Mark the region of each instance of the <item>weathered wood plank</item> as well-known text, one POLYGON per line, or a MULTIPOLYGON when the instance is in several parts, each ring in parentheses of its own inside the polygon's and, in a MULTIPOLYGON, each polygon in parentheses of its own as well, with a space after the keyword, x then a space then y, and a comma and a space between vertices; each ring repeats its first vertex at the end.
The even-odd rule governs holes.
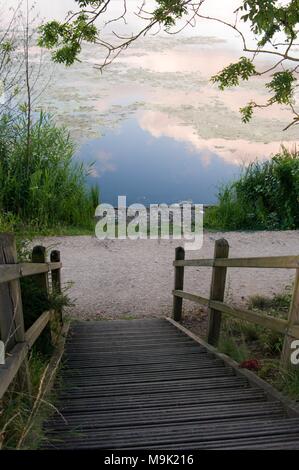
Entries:
POLYGON ((172 324, 178 329, 183 332, 203 347, 206 348, 207 352, 213 354, 214 358, 222 359, 226 365, 233 368, 238 376, 246 377, 251 385, 258 388, 263 390, 267 395, 268 399, 273 400, 278 400, 284 404, 286 411, 290 417, 296 416, 297 418, 299 415, 299 405, 286 397, 276 390, 273 386, 266 382, 254 373, 246 369, 240 368, 238 363, 233 359, 225 354, 218 351, 214 346, 209 344, 201 338, 196 335, 183 326, 176 322, 170 318, 165 319, 172 324))
MULTIPOLYGON (((182 312, 183 300, 181 297, 177 296, 173 296, 173 317, 175 321, 179 321, 181 320, 182 312)), ((184 286, 184 267, 176 267, 175 269, 174 290, 183 290, 184 286)), ((175 259, 180 261, 184 260, 185 256, 185 251, 183 247, 177 247, 175 251, 175 259)))
POLYGON ((214 301, 210 300, 209 304, 211 307, 236 318, 260 325, 261 326, 268 328, 281 333, 285 333, 288 327, 288 321, 276 318, 257 312, 249 310, 244 310, 232 307, 222 302, 214 301))
POLYGON ((291 361, 292 347, 292 343, 295 339, 299 339, 298 331, 299 329, 299 268, 296 271, 296 276, 294 284, 293 293, 292 299, 289 311, 288 320, 289 329, 286 333, 284 341, 283 349, 281 357, 281 364, 284 369, 294 367, 298 368, 298 364, 296 367, 291 361))
MULTIPOLYGON (((217 267, 214 265, 213 269, 210 293, 210 300, 213 300, 222 302, 224 299, 226 279, 227 267, 217 267)), ((220 335, 221 323, 221 310, 218 309, 212 306, 211 302, 209 303, 208 322, 208 343, 213 345, 217 345, 219 340, 220 335)), ((226 239, 220 239, 215 242, 215 246, 214 257, 215 261, 219 258, 227 258, 229 254, 229 245, 226 239)))
POLYGON ((47 311, 49 312, 44 312, 26 332, 25 335, 25 340, 30 348, 33 348, 32 347, 45 328, 48 324, 51 318, 51 312, 47 311))
POLYGON ((37 274, 46 273, 50 271, 54 272, 61 269, 62 263, 53 262, 55 263, 28 263, 8 264, 0 266, 0 283, 8 282, 25 277, 31 276, 37 274))
POLYGON ((20 264, 13 265, 9 264, 10 265, 0 265, 0 283, 4 283, 21 278, 21 269, 20 264))
POLYGON ((252 379, 253 374, 240 368, 227 357, 216 352, 215 348, 200 340, 173 319, 159 323, 165 334, 165 340, 160 350, 151 349, 156 337, 149 335, 136 340, 136 331, 157 331, 158 322, 145 320, 143 329, 142 322, 115 322, 117 326, 113 340, 109 341, 106 337, 107 331, 113 331, 114 322, 97 322, 77 324, 71 328, 63 361, 64 365, 56 389, 59 397, 57 406, 64 419, 58 413, 45 422, 46 438, 43 448, 74 449, 106 449, 191 448, 196 444, 197 448, 217 448, 217 443, 221 442, 220 448, 237 447, 247 442, 251 445, 265 443, 276 448, 286 441, 286 435, 291 436, 291 442, 299 436, 299 412, 294 408, 294 419, 286 416, 287 404, 280 399, 280 395, 271 395, 267 386, 262 387, 260 378, 252 379), (125 336, 130 337, 130 330, 134 332, 132 341, 139 347, 135 352, 123 348, 125 336), (191 356, 181 340, 182 334, 192 340, 196 353, 191 356), (94 347, 88 352, 89 339, 88 332, 97 338, 100 348, 94 347), (173 344, 167 344, 167 338, 177 334, 179 340, 173 354, 173 344), (72 348, 72 340, 80 337, 80 329, 84 334, 78 350, 76 342, 72 348), (82 361, 81 350, 86 350, 87 355, 82 361))
MULTIPOLYGON (((5 343, 7 352, 18 342, 24 341, 24 334, 25 336, 22 304, 21 291, 18 279, 0 284, 0 334, 1 340, 5 343)), ((0 234, 0 265, 5 265, 9 262, 13 267, 17 262, 17 254, 15 240, 14 236, 10 234, 0 234)))
POLYGON ((259 325, 273 330, 283 334, 287 332, 295 339, 299 339, 299 325, 294 324, 290 325, 288 321, 272 317, 266 314, 244 309, 239 309, 228 305, 222 302, 210 300, 206 298, 183 291, 173 291, 173 295, 192 301, 201 305, 205 305, 232 316, 235 318, 259 325))
POLYGON ((197 303, 201 305, 209 305, 209 299, 202 297, 198 295, 193 294, 180 290, 175 290, 172 292, 174 296, 191 301, 197 303))
POLYGON ((188 266, 199 267, 215 267, 246 268, 285 269, 297 269, 299 266, 299 256, 274 256, 272 257, 264 257, 230 258, 206 259, 196 259, 180 261, 174 261, 173 265, 176 267, 188 266))
MULTIPOLYGON (((11 350, 19 343, 24 343, 25 339, 25 333, 23 311, 21 289, 19 279, 0 284, 0 337, 5 345, 6 353, 11 353, 11 350)), ((13 234, 0 234, 0 265, 5 265, 9 264, 13 265, 17 265, 17 252, 15 238, 13 234)), ((20 391, 25 391, 31 396, 31 381, 26 354, 22 356, 22 362, 17 366, 15 374, 13 371, 13 377, 16 376, 15 387, 20 391)), ((4 379, 4 385, 7 385, 5 381, 4 379)), ((9 379, 9 375, 5 378, 9 379)))
POLYGON ((0 366, 0 399, 1 399, 16 376, 17 375, 25 360, 28 352, 32 347, 44 329, 47 325, 50 319, 51 312, 44 312, 32 326, 25 334, 25 340, 22 342, 17 344, 11 351, 6 361, 5 365, 0 366))
MULTIPOLYGON (((63 316, 62 309, 59 309, 53 312, 53 318, 51 327, 53 343, 56 344, 57 341, 59 341, 59 337, 63 326, 63 316)), ((61 269, 51 269, 52 293, 56 295, 61 295, 62 291, 61 273, 61 269)), ((50 258, 52 266, 60 264, 61 258, 60 251, 55 250, 51 252, 50 258)))
POLYGON ((187 259, 185 260, 179 261, 174 261, 173 264, 174 267, 213 267, 214 265, 214 259, 187 259))
POLYGON ((28 347, 27 343, 23 342, 24 343, 18 343, 11 351, 9 355, 6 360, 5 366, 0 366, 0 400, 2 399, 5 393, 17 375, 19 371, 23 366, 27 356, 28 351, 28 347))

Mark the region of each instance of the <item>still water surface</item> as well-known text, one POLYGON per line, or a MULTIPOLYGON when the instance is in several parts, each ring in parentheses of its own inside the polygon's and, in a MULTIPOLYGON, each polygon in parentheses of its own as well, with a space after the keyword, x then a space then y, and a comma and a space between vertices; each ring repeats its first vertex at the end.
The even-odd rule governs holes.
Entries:
MULTIPOLYGON (((269 96, 264 86, 269 77, 257 77, 237 88, 222 92, 210 82, 211 77, 243 54, 239 38, 233 33, 220 25, 203 21, 194 28, 186 29, 183 34, 175 36, 161 35, 142 38, 125 51, 102 75, 94 66, 103 61, 103 53, 98 46, 85 46, 80 61, 71 67, 56 66, 51 84, 41 98, 39 106, 54 115, 58 123, 67 126, 78 147, 77 158, 86 163, 94 162, 93 174, 89 177, 89 184, 99 183, 103 202, 117 204, 117 195, 126 195, 129 203, 170 203, 188 200, 198 203, 216 203, 218 187, 239 175, 242 166, 256 160, 262 161, 277 153, 282 143, 290 147, 298 143, 298 130, 294 127, 286 133, 281 130, 293 119, 288 110, 280 106, 260 110, 250 124, 242 124, 238 110, 252 99, 262 103, 268 100, 269 96)), ((61 18, 75 4, 74 0, 52 0, 50 7, 47 1, 36 2, 41 14, 47 18, 61 18)), ((227 15, 235 9, 239 0, 228 0, 222 3, 217 0, 209 0, 207 15, 217 11, 220 16, 227 15)), ((272 64, 264 57, 257 64, 259 71, 267 69, 272 64)), ((128 28, 137 28, 136 15, 131 15, 128 28)), ((39 63, 39 51, 33 47, 31 58, 39 63)), ((111 3, 116 12, 123 3, 119 0, 111 3)), ((132 8, 141 1, 129 0, 132 8)))
POLYGON ((101 139, 94 139, 82 145, 78 157, 87 163, 94 162, 93 176, 88 179, 92 185, 96 180, 100 183, 102 201, 117 206, 117 195, 127 195, 127 204, 142 203, 146 205, 153 203, 164 203, 168 204, 185 200, 191 200, 196 203, 211 204, 216 202, 217 185, 226 182, 238 174, 239 170, 238 166, 226 162, 216 154, 210 154, 208 163, 199 150, 195 150, 186 143, 177 141, 168 137, 154 137, 148 132, 142 129, 134 118, 125 120, 117 132, 110 130, 101 139))

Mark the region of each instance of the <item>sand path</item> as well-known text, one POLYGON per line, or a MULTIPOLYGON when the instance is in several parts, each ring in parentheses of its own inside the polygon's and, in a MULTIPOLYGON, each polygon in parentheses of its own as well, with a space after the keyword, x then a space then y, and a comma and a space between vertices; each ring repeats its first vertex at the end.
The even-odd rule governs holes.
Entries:
MULTIPOLYGON (((180 244, 176 241, 137 240, 139 241, 121 240, 101 241, 89 236, 75 237, 43 238, 36 241, 48 247, 60 250, 63 263, 63 281, 73 283, 69 293, 76 305, 70 310, 73 317, 85 319, 147 317, 167 315, 171 313, 172 301, 171 291, 173 287, 173 263, 175 247, 180 244)), ((201 257, 213 257, 214 241, 222 237, 226 238, 230 245, 230 256, 258 256, 291 255, 299 254, 299 231, 281 231, 277 232, 251 232, 205 233, 203 246, 201 250, 186 253, 188 258, 201 257)), ((290 285, 294 276, 293 270, 234 269, 229 269, 226 293, 226 299, 237 305, 244 304, 249 296, 257 294, 269 295, 284 290, 286 285, 290 285)), ((188 268, 186 272, 185 290, 207 296, 209 292, 211 268, 188 268)), ((186 301, 184 311, 194 311, 197 307, 186 301)))

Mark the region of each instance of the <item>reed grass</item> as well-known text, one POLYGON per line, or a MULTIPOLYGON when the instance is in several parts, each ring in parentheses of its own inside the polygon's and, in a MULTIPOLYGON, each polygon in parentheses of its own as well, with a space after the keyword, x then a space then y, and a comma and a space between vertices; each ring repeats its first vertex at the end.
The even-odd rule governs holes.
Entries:
POLYGON ((27 125, 26 116, 21 114, 13 120, 4 115, 0 119, 0 230, 9 228, 24 231, 26 227, 36 232, 46 231, 51 227, 78 227, 88 229, 92 228, 95 209, 99 202, 99 187, 87 188, 86 179, 92 167, 86 167, 75 158, 75 146, 65 128, 57 126, 52 117, 41 112, 38 118, 31 126, 30 141, 28 154, 26 131, 27 125))

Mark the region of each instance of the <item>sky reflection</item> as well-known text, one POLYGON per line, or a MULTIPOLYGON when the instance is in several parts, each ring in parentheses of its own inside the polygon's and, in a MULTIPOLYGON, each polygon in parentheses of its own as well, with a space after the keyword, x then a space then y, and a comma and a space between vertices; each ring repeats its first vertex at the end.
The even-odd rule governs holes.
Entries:
POLYGON ((239 168, 222 160, 217 154, 210 151, 208 165, 205 153, 192 149, 184 142, 175 140, 166 136, 157 137, 139 127, 135 119, 128 119, 122 123, 121 127, 117 132, 109 130, 103 138, 91 140, 81 147, 78 157, 88 164, 94 161, 94 169, 92 175, 89 179, 90 184, 98 182, 101 189, 101 197, 103 202, 117 205, 117 195, 126 195, 128 204, 141 203, 147 205, 151 203, 173 203, 188 200, 198 203, 210 204, 215 203, 218 190, 216 182, 226 182, 239 173, 239 168))
MULTIPOLYGON (((291 147, 298 143, 297 131, 295 127, 286 133, 281 130, 292 120, 288 110, 280 106, 261 110, 250 124, 242 124, 238 110, 253 98, 260 102, 266 101, 268 97, 264 88, 265 78, 256 78, 238 88, 221 92, 210 81, 210 77, 242 54, 239 39, 225 28, 214 23, 201 22, 195 29, 189 29, 179 36, 149 36, 140 40, 127 50, 102 75, 93 66, 103 60, 103 52, 98 47, 90 45, 84 48, 82 61, 69 68, 57 65, 51 84, 41 96, 39 107, 51 112, 59 123, 67 126, 79 147, 78 154, 85 162, 96 160, 92 180, 98 179, 107 203, 115 200, 115 194, 127 194, 131 202, 174 202, 191 198, 196 202, 211 203, 216 201, 217 186, 238 174, 241 166, 255 160, 263 160, 278 152, 281 144, 291 147)), ((62 19, 66 11, 71 10, 74 5, 73 0, 38 0, 37 5, 42 17, 62 19)), ((239 4, 239 0, 209 0, 204 7, 204 13, 210 14, 214 12, 226 19, 232 19, 231 13, 239 4)), ((131 15, 128 27, 137 29, 138 21, 131 15)), ((259 65, 262 69, 269 66, 269 61, 263 58, 259 65)), ((121 2, 114 0, 113 8, 116 13, 121 2)), ((130 0, 130 8, 134 8, 137 0, 130 0)), ((38 52, 33 47, 32 57, 38 52)))

